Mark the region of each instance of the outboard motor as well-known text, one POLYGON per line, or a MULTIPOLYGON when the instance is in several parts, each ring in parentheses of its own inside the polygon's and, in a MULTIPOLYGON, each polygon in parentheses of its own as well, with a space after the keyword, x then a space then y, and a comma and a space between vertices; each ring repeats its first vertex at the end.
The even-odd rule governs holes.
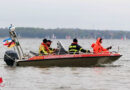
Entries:
POLYGON ((16 60, 17 58, 18 60, 18 56, 16 52, 12 50, 7 50, 9 51, 6 51, 4 56, 4 60, 8 66, 13 66, 16 60))

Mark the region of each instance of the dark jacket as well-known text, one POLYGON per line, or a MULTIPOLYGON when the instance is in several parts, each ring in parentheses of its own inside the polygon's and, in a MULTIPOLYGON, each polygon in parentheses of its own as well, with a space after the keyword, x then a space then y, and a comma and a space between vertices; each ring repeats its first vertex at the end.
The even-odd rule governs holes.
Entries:
POLYGON ((79 50, 80 51, 84 53, 88 52, 81 47, 81 46, 76 43, 72 43, 69 47, 69 53, 72 54, 79 54, 79 50))

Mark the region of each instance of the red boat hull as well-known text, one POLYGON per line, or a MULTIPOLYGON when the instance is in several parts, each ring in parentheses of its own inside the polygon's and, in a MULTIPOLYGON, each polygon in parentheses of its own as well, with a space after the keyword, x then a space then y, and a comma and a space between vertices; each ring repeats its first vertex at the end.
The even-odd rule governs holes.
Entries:
POLYGON ((54 66, 65 67, 82 67, 93 66, 102 64, 106 64, 111 63, 119 59, 122 55, 118 54, 80 54, 72 55, 69 54, 65 55, 53 55, 39 56, 35 56, 31 58, 30 58, 27 60, 18 61, 17 64, 17 66, 35 66, 50 67, 54 66))

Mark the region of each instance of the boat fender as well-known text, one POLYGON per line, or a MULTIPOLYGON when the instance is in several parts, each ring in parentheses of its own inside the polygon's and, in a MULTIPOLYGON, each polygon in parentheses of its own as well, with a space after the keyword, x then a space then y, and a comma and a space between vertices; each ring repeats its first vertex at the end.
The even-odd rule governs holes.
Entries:
POLYGON ((4 60, 8 66, 13 66, 16 60, 17 58, 18 60, 18 55, 15 51, 11 50, 9 50, 5 52, 4 56, 4 60))

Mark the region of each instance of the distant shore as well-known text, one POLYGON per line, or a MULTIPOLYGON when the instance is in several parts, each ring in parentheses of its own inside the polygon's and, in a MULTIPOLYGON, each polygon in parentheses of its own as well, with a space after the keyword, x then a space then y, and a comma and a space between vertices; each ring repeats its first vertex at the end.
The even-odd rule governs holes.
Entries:
MULTIPOLYGON (((29 38, 42 38, 57 39, 70 39, 74 38, 85 39, 96 39, 97 37, 101 37, 105 39, 130 39, 130 31, 113 30, 97 30, 81 29, 65 28, 48 29, 39 28, 21 27, 17 27, 16 30, 18 37, 29 38)), ((1 39, 3 37, 8 37, 9 35, 8 28, 0 28, 0 35, 1 39)))

